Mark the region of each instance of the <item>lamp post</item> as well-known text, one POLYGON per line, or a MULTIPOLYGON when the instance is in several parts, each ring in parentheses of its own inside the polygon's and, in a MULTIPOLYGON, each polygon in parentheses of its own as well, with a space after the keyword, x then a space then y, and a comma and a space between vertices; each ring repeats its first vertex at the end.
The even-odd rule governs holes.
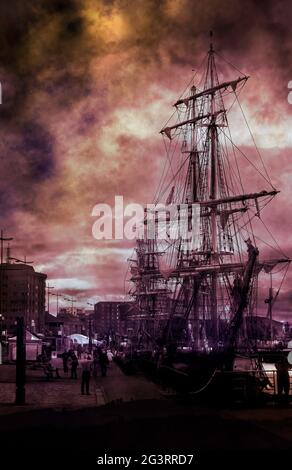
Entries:
POLYGON ((24 317, 17 317, 17 340, 16 363, 16 396, 15 403, 18 405, 25 405, 25 377, 26 359, 25 340, 24 333, 25 335, 24 322, 24 317))
POLYGON ((48 295, 47 299, 48 313, 49 315, 50 311, 49 313, 50 300, 50 294, 51 296, 50 290, 55 288, 54 286, 50 286, 49 283, 46 288, 47 288, 47 297, 48 295))
MULTIPOLYGON (((91 354, 92 350, 92 319, 89 319, 89 327, 88 331, 89 339, 89 351, 91 354)), ((94 306, 94 304, 87 302, 87 305, 94 306)))
POLYGON ((58 298, 57 299, 56 301, 57 303, 57 317, 59 313, 59 297, 61 297, 64 295, 56 291, 56 293, 52 293, 50 294, 58 298))

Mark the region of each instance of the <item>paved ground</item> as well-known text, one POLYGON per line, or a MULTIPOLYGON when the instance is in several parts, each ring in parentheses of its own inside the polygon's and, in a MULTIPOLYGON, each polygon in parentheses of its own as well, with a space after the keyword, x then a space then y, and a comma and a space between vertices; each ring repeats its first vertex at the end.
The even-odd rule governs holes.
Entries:
MULTIPOLYGON (((94 406, 98 404, 97 400, 101 397, 96 391, 95 383, 92 380, 90 388, 90 395, 81 395, 80 379, 76 380, 70 379, 70 374, 65 374, 60 372, 61 378, 49 380, 45 377, 43 370, 33 370, 28 367, 27 372, 26 395, 26 402, 28 407, 62 407, 67 406, 71 407, 94 406)), ((15 397, 15 367, 11 365, 0 366, 0 414, 2 406, 14 403, 15 397)), ((11 405, 6 411, 13 411, 11 405)), ((61 364, 57 364, 61 372, 61 364)), ((81 374, 79 370, 79 376, 81 374)))
POLYGON ((127 401, 151 399, 161 399, 162 397, 160 390, 157 385, 156 385, 141 375, 125 375, 116 364, 112 363, 109 367, 107 377, 104 378, 100 377, 97 378, 97 385, 102 390, 104 397, 106 403, 117 400, 127 401))
POLYGON ((85 456, 94 458, 102 453, 120 450, 130 453, 145 451, 181 452, 183 448, 201 452, 203 462, 208 459, 209 451, 213 451, 214 462, 217 466, 233 460, 232 451, 241 452, 240 461, 245 458, 247 462, 254 458, 254 453, 259 450, 261 459, 275 458, 277 466, 286 452, 292 451, 292 407, 272 406, 254 409, 219 409, 214 406, 210 408, 191 399, 163 398, 157 386, 141 376, 125 376, 115 364, 111 364, 106 378, 98 377, 91 384, 91 395, 87 397, 80 394, 80 378, 76 381, 70 379, 61 372, 62 379, 46 382, 41 371, 28 370, 27 379, 27 405, 18 408, 13 404, 15 387, 14 380, 15 370, 13 366, 0 366, 0 442, 4 449, 25 449, 25 455, 39 451, 48 458, 58 454, 71 462, 76 457, 78 452, 85 452, 85 456))
MULTIPOLYGON (((78 368, 78 380, 70 379, 70 373, 64 374, 62 370, 62 364, 59 359, 52 361, 53 367, 58 367, 61 375, 60 379, 47 380, 42 370, 34 370, 28 367, 27 372, 26 397, 26 408, 45 408, 49 407, 62 408, 72 408, 93 407, 100 406, 112 401, 126 401, 161 398, 158 387, 141 376, 125 376, 113 362, 108 369, 108 375, 103 378, 98 374, 96 379, 91 379, 90 386, 90 395, 81 395, 81 370, 78 368)), ((15 366, 11 365, 0 365, 0 414, 18 411, 19 407, 11 406, 15 400, 15 366)))

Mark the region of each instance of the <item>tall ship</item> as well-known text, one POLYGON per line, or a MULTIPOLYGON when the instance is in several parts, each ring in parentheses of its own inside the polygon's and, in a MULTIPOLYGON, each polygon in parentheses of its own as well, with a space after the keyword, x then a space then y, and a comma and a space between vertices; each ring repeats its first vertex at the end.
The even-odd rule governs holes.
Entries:
POLYGON ((256 351, 258 343, 255 327, 258 305, 259 277, 275 275, 278 289, 277 295, 268 299, 268 314, 272 323, 272 308, 288 270, 290 260, 275 243, 274 257, 261 239, 265 230, 274 239, 265 224, 262 216, 263 210, 280 192, 274 187, 252 135, 241 105, 239 98, 249 77, 225 61, 214 49, 211 36, 210 47, 201 66, 184 93, 175 101, 172 116, 160 131, 165 146, 166 158, 153 204, 145 207, 142 235, 137 239, 135 252, 129 261, 130 269, 131 295, 135 301, 130 318, 133 329, 132 350, 146 355, 150 354, 156 364, 174 364, 179 354, 192 357, 191 363, 203 362, 205 371, 214 368, 233 371, 235 358, 239 354, 248 356, 256 351), (244 132, 250 133, 254 148, 253 156, 249 156, 243 147, 236 143, 244 132), (237 119, 240 112, 243 122, 232 127, 230 123, 232 118, 237 119), (217 69, 219 61, 226 76, 222 79, 217 69), (213 366, 206 367, 209 360, 213 366))

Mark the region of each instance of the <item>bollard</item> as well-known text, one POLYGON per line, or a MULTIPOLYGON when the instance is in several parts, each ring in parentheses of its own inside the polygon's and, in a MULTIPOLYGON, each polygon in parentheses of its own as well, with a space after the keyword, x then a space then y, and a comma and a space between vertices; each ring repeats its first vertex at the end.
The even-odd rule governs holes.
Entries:
POLYGON ((26 357, 25 342, 24 333, 25 335, 24 326, 24 321, 23 317, 17 317, 17 342, 16 365, 16 396, 15 403, 18 405, 25 405, 25 377, 26 357))

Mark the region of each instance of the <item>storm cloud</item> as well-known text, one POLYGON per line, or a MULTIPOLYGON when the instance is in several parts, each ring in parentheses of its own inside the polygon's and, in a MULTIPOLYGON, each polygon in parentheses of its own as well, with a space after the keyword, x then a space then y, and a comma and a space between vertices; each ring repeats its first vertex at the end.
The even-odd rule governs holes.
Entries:
MULTIPOLYGON (((287 83, 292 79, 291 34, 292 6, 289 1, 167 0, 11 0, 0 5, 0 78, 4 103, 0 106, 1 192, 1 227, 15 238, 12 248, 16 255, 33 257, 35 267, 47 273, 52 283, 71 293, 75 293, 81 301, 100 298, 103 292, 108 296, 121 296, 124 291, 124 275, 131 245, 115 242, 108 248, 92 238, 92 207, 99 202, 113 204, 115 194, 122 194, 126 201, 146 203, 151 201, 164 163, 164 148, 158 133, 170 114, 173 101, 179 96, 207 52, 209 45, 209 31, 213 30, 213 42, 218 55, 219 72, 226 72, 228 67, 221 56, 251 77, 241 95, 242 103, 274 184, 281 192, 278 199, 265 209, 265 217, 286 253, 292 256, 290 204, 291 190, 291 125, 292 107, 287 100, 287 83)), ((291 295, 289 289, 290 277, 283 286, 283 302, 279 299, 279 314, 286 318, 291 295)), ((249 184, 258 182, 248 167, 244 171, 249 184)), ((249 142, 242 142, 248 150, 249 142)), ((236 78, 239 72, 233 68, 236 78)))

